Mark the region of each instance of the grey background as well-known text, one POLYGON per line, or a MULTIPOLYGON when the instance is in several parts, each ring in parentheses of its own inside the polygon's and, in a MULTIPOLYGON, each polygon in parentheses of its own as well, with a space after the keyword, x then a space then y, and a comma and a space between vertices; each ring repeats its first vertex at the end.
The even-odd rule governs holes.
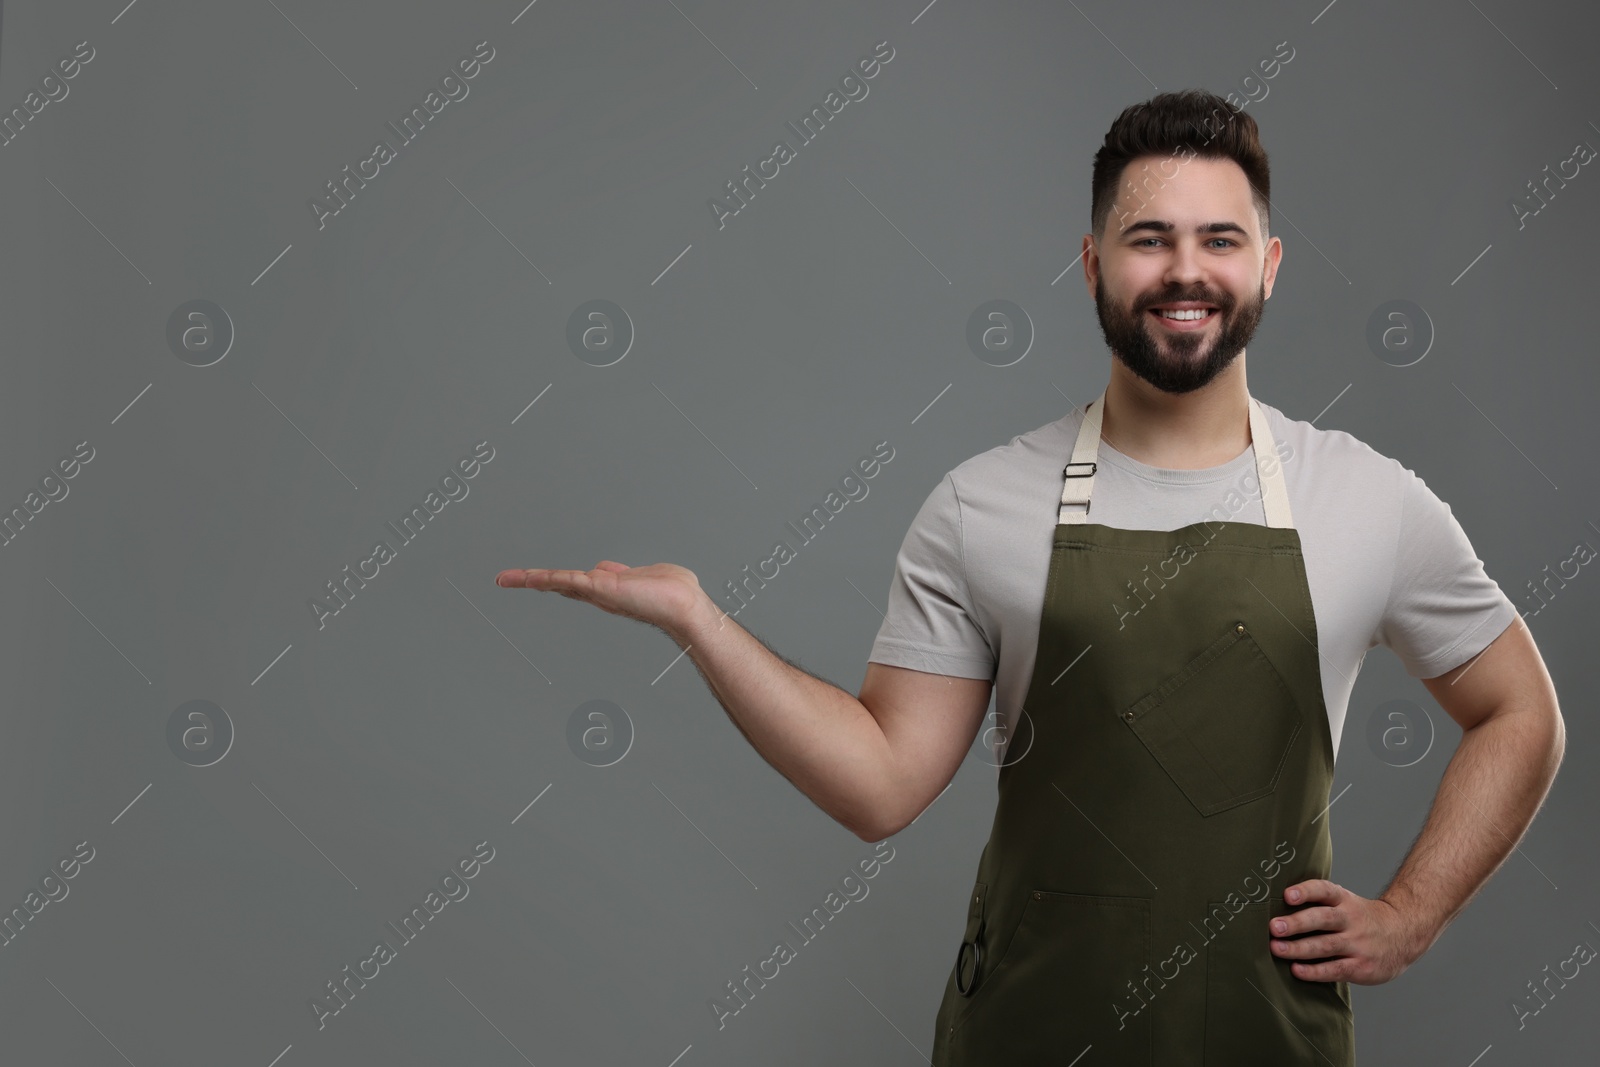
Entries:
MULTIPOLYGON (((879 477, 739 618, 778 649, 855 693, 906 524, 945 470, 1094 396, 1109 362, 1075 258, 1088 223, 1090 158, 1118 110, 1164 89, 1235 90, 1286 39, 1296 54, 1251 107, 1271 156, 1283 267, 1250 356, 1251 390, 1292 416, 1351 433, 1416 470, 1455 511, 1491 574, 1526 609, 1525 583, 1599 538, 1594 473, 1592 283, 1600 182, 1589 166, 1519 231, 1508 200, 1581 140, 1600 145, 1591 13, 1553 2, 1024 4, 440 3, 6 3, 0 105, 8 111, 82 39, 97 55, 0 155, 5 362, 0 400, 0 500, 8 510, 83 439, 97 455, 0 555, 6 713, 0 717, 0 907, 11 909, 82 839, 97 855, 0 955, 6 1062, 81 1064, 923 1063, 994 804, 994 772, 977 746, 946 794, 903 834, 870 889, 720 1031, 707 1004, 871 852, 761 761, 664 634, 574 602, 491 584, 501 568, 677 561, 717 592, 882 439, 897 450, 879 477), (307 1004, 480 839, 497 850, 470 888, 321 1031, 307 1004), (484 438, 497 456, 391 565, 320 631, 306 603, 484 438), (896 50, 869 88, 720 232, 706 204, 883 39, 896 50), (306 205, 482 39, 496 58, 322 231, 306 205), (966 349, 967 315, 996 297, 1025 308, 1038 334, 1027 358, 998 369, 966 349), (638 332, 627 358, 597 369, 566 347, 568 315, 597 297, 624 307, 638 332), (168 349, 167 317, 193 298, 221 304, 238 332, 226 359, 198 369, 168 349), (1391 367, 1364 342, 1372 310, 1397 298, 1425 308, 1437 337, 1421 363, 1391 367), (195 698, 223 706, 238 734, 221 762, 193 768, 167 747, 172 710, 195 698), (596 698, 625 708, 635 736, 619 763, 591 767, 566 742, 573 709, 596 698)), ((1586 568, 1530 623, 1570 717, 1566 767, 1523 845, 1429 954, 1391 985, 1354 988, 1363 1064, 1557 1062, 1592 1047, 1600 981, 1586 969, 1519 1032, 1510 1002, 1582 940, 1600 946, 1592 828, 1595 581, 1586 568)), ((1458 731, 1381 650, 1358 680, 1338 764, 1335 879, 1366 896, 1379 892, 1419 826, 1458 731), (1392 767, 1363 741, 1373 711, 1397 698, 1431 709, 1439 741, 1416 766, 1392 767)))

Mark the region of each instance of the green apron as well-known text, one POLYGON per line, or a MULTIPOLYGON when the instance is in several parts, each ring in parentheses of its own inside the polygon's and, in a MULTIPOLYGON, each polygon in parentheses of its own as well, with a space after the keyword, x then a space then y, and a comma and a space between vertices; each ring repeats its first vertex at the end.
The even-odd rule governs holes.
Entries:
POLYGON ((1200 522, 1171 531, 1125 530, 1087 522, 1105 394, 1087 410, 1067 468, 1044 595, 1035 669, 999 773, 997 810, 971 895, 963 939, 937 1015, 933 1067, 1065 1067, 1082 1054, 1081 1067, 1354 1065, 1354 1030, 1348 983, 1300 980, 1269 948, 1269 919, 1293 911, 1281 895, 1289 884, 1330 875, 1332 852, 1326 812, 1335 764, 1320 675, 1316 627, 1302 553, 1266 415, 1249 399, 1250 427, 1268 524, 1200 522))

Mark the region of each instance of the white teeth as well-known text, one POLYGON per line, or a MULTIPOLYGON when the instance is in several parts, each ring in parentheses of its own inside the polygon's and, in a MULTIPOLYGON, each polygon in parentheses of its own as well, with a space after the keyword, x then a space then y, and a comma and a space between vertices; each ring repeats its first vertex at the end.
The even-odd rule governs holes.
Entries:
POLYGON ((1194 320, 1203 318, 1209 313, 1206 309, 1178 310, 1158 309, 1158 313, 1163 317, 1180 320, 1194 320))

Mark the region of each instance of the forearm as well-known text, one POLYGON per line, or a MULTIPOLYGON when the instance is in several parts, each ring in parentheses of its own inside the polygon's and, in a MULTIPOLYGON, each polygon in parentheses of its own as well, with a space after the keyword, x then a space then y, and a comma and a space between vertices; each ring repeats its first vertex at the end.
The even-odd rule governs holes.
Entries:
POLYGON ((760 755, 830 816, 865 840, 877 840, 887 817, 894 809, 893 760, 886 736, 868 709, 849 693, 788 664, 705 597, 690 616, 668 630, 693 661, 712 692, 735 725, 760 755))
POLYGON ((1447 767, 1424 828, 1382 897, 1413 919, 1421 953, 1430 946, 1510 854, 1530 824, 1550 787, 1564 750, 1564 727, 1553 705, 1533 700, 1490 717, 1466 732, 1447 767))

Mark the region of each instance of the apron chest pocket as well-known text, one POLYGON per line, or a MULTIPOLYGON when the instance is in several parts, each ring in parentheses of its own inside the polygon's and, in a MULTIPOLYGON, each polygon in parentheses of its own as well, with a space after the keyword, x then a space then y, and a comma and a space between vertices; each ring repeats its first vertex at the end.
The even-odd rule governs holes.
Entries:
POLYGON ((1302 727, 1303 715, 1291 691, 1242 621, 1230 622, 1224 634, 1153 691, 1122 712, 1122 719, 1200 813, 1209 816, 1273 793, 1288 753, 1302 727))

